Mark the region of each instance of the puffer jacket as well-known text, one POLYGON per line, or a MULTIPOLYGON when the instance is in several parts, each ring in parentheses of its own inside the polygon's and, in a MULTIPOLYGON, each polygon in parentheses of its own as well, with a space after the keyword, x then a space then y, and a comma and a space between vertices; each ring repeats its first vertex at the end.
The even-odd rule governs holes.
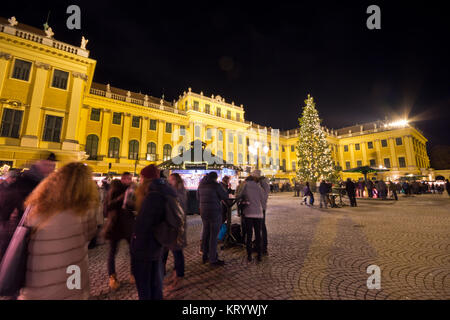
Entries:
POLYGON ((205 219, 217 221, 222 219, 222 207, 221 200, 225 200, 229 198, 227 191, 216 181, 212 181, 207 177, 202 180, 199 186, 198 190, 199 208, 201 216, 205 219))
POLYGON ((260 185, 260 184, 254 181, 246 181, 244 186, 242 189, 241 193, 236 196, 239 198, 245 198, 250 203, 244 208, 243 213, 245 218, 263 218, 263 214, 262 210, 266 210, 266 199, 264 191, 260 185))
MULTIPOLYGON (((89 295, 88 246, 88 242, 95 236, 96 228, 95 210, 89 211, 83 217, 69 210, 58 213, 42 224, 39 228, 32 231, 28 248, 27 268, 24 287, 20 291, 19 300, 77 300, 88 299, 89 295), (66 269, 72 265, 80 267, 81 289, 68 289, 67 282, 69 275, 66 269)), ((33 229, 37 222, 29 219, 25 224, 33 229)))

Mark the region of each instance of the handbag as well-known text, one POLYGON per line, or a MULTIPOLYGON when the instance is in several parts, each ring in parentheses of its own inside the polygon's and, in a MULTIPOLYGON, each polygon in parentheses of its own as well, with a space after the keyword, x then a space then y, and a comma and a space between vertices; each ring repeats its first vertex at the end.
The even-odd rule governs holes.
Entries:
POLYGON ((28 251, 29 236, 32 229, 24 225, 25 220, 29 213, 31 207, 27 207, 13 235, 0 264, 0 296, 13 296, 17 294, 24 283, 26 271, 28 251))

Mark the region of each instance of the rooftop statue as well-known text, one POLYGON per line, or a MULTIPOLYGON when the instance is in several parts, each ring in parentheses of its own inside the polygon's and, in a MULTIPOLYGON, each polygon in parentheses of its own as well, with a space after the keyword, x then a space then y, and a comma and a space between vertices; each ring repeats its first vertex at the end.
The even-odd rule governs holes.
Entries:
POLYGON ((81 49, 86 50, 86 46, 89 41, 90 40, 86 39, 83 35, 81 41, 81 49))
POLYGON ((19 23, 18 22, 15 17, 16 16, 12 16, 12 17, 8 19, 8 23, 9 21, 10 26, 14 27, 15 26, 19 23))

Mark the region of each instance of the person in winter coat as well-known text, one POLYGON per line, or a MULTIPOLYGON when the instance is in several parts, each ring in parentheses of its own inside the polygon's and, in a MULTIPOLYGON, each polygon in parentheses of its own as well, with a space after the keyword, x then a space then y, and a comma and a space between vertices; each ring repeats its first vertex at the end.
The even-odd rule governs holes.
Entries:
POLYGON ((262 245, 262 254, 267 256, 268 252, 267 248, 268 246, 268 241, 266 223, 266 210, 270 188, 266 178, 267 177, 261 176, 261 171, 257 169, 252 172, 252 176, 256 178, 256 180, 264 191, 264 200, 263 219, 261 227, 262 245))
MULTIPOLYGON (((108 269, 109 281, 109 287, 114 291, 120 287, 120 283, 117 278, 115 267, 115 257, 121 240, 123 239, 130 243, 131 235, 134 222, 134 216, 129 212, 123 209, 124 198, 126 189, 127 187, 120 181, 116 179, 112 181, 109 189, 106 203, 107 221, 104 231, 104 238, 109 241, 108 269)), ((130 274, 130 282, 134 284, 134 277, 130 274)))
MULTIPOLYGON (((184 181, 178 173, 172 173, 169 177, 168 181, 170 185, 175 191, 177 195, 177 199, 183 209, 184 215, 184 225, 182 239, 183 237, 183 242, 181 246, 175 249, 171 250, 174 258, 174 269, 171 275, 167 279, 168 291, 174 291, 182 286, 182 280, 184 279, 185 267, 185 261, 183 249, 187 246, 186 223, 187 197, 187 192, 184 185, 184 181)), ((164 248, 163 257, 164 270, 165 268, 168 256, 169 250, 168 248, 164 248)))
POLYGON ((55 164, 54 160, 41 160, 32 165, 30 169, 25 171, 18 176, 14 182, 3 188, 0 194, 0 262, 9 244, 11 238, 20 220, 25 209, 24 204, 25 200, 42 180, 55 170, 55 164))
POLYGON ((95 212, 98 207, 98 196, 95 183, 92 178, 92 170, 83 163, 74 162, 64 166, 43 180, 27 199, 25 205, 31 208, 24 224, 32 229, 28 247, 27 268, 24 285, 20 291, 19 300, 59 300, 68 299, 72 300, 89 299, 88 241, 96 234, 96 223, 95 212), (67 271, 69 266, 75 266, 79 267, 80 287, 69 288, 67 284, 69 275, 67 271))
POLYGON ((140 183, 136 191, 136 208, 138 212, 131 240, 130 250, 132 261, 132 271, 134 275, 139 298, 141 300, 162 300, 163 273, 162 257, 163 251, 163 247, 156 239, 154 235, 154 230, 165 218, 165 211, 166 195, 177 197, 176 192, 161 179, 159 169, 154 165, 150 165, 141 170, 140 183))
POLYGON ((378 181, 377 188, 378 190, 381 198, 383 199, 381 200, 386 200, 387 196, 387 192, 388 192, 386 183, 381 179, 378 181))
POLYGON ((222 222, 222 205, 221 201, 229 198, 228 194, 222 186, 217 181, 217 173, 212 170, 206 177, 202 179, 197 191, 199 202, 199 209, 203 224, 202 243, 203 263, 205 263, 209 260, 211 266, 224 266, 224 261, 218 259, 217 248, 218 236, 222 222))
POLYGON ((320 199, 320 207, 321 209, 323 205, 326 209, 327 208, 328 196, 329 191, 329 187, 325 180, 322 180, 319 187, 320 199))
POLYGON ((309 182, 306 182, 306 183, 303 189, 303 198, 304 204, 309 206, 311 203, 311 198, 312 200, 314 199, 313 194, 310 188, 309 182), (308 196, 310 199, 309 203, 308 200, 308 196))
POLYGON ((350 203, 352 207, 356 207, 357 206, 356 199, 355 183, 349 178, 348 178, 345 186, 348 197, 349 197, 350 203))
POLYGON ((264 216, 262 211, 266 209, 266 204, 265 193, 259 183, 257 178, 254 176, 250 176, 246 178, 245 184, 240 194, 236 195, 238 199, 243 197, 248 201, 248 205, 242 210, 245 218, 246 234, 246 245, 248 261, 252 261, 252 252, 253 248, 252 243, 252 234, 254 229, 257 254, 257 260, 261 262, 262 252, 261 228, 264 216))

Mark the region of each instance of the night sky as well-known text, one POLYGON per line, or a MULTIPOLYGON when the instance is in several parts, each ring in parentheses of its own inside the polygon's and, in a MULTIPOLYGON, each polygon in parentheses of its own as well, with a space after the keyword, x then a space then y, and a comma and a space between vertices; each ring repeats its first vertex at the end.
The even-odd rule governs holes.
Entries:
POLYGON ((297 119, 308 93, 314 96, 321 117, 328 128, 336 128, 381 119, 407 116, 425 133, 430 145, 450 144, 449 128, 450 116, 450 51, 449 47, 450 13, 435 2, 412 3, 408 1, 328 1, 299 1, 284 4, 280 1, 243 3, 228 1, 224 2, 164 1, 130 1, 112 2, 92 1, 5 1, 1 4, 0 15, 8 18, 14 14, 19 22, 41 28, 50 12, 49 24, 55 33, 55 39, 79 46, 82 34, 90 40, 87 46, 97 63, 94 81, 159 97, 164 93, 166 99, 172 101, 190 86, 194 92, 203 91, 205 95, 221 95, 226 101, 244 105, 246 120, 284 130, 298 127, 297 119), (82 13, 81 30, 70 30, 65 26, 68 15, 65 10, 69 4, 79 4, 82 13), (377 4, 381 9, 381 30, 370 30, 366 28, 367 6, 377 4))

